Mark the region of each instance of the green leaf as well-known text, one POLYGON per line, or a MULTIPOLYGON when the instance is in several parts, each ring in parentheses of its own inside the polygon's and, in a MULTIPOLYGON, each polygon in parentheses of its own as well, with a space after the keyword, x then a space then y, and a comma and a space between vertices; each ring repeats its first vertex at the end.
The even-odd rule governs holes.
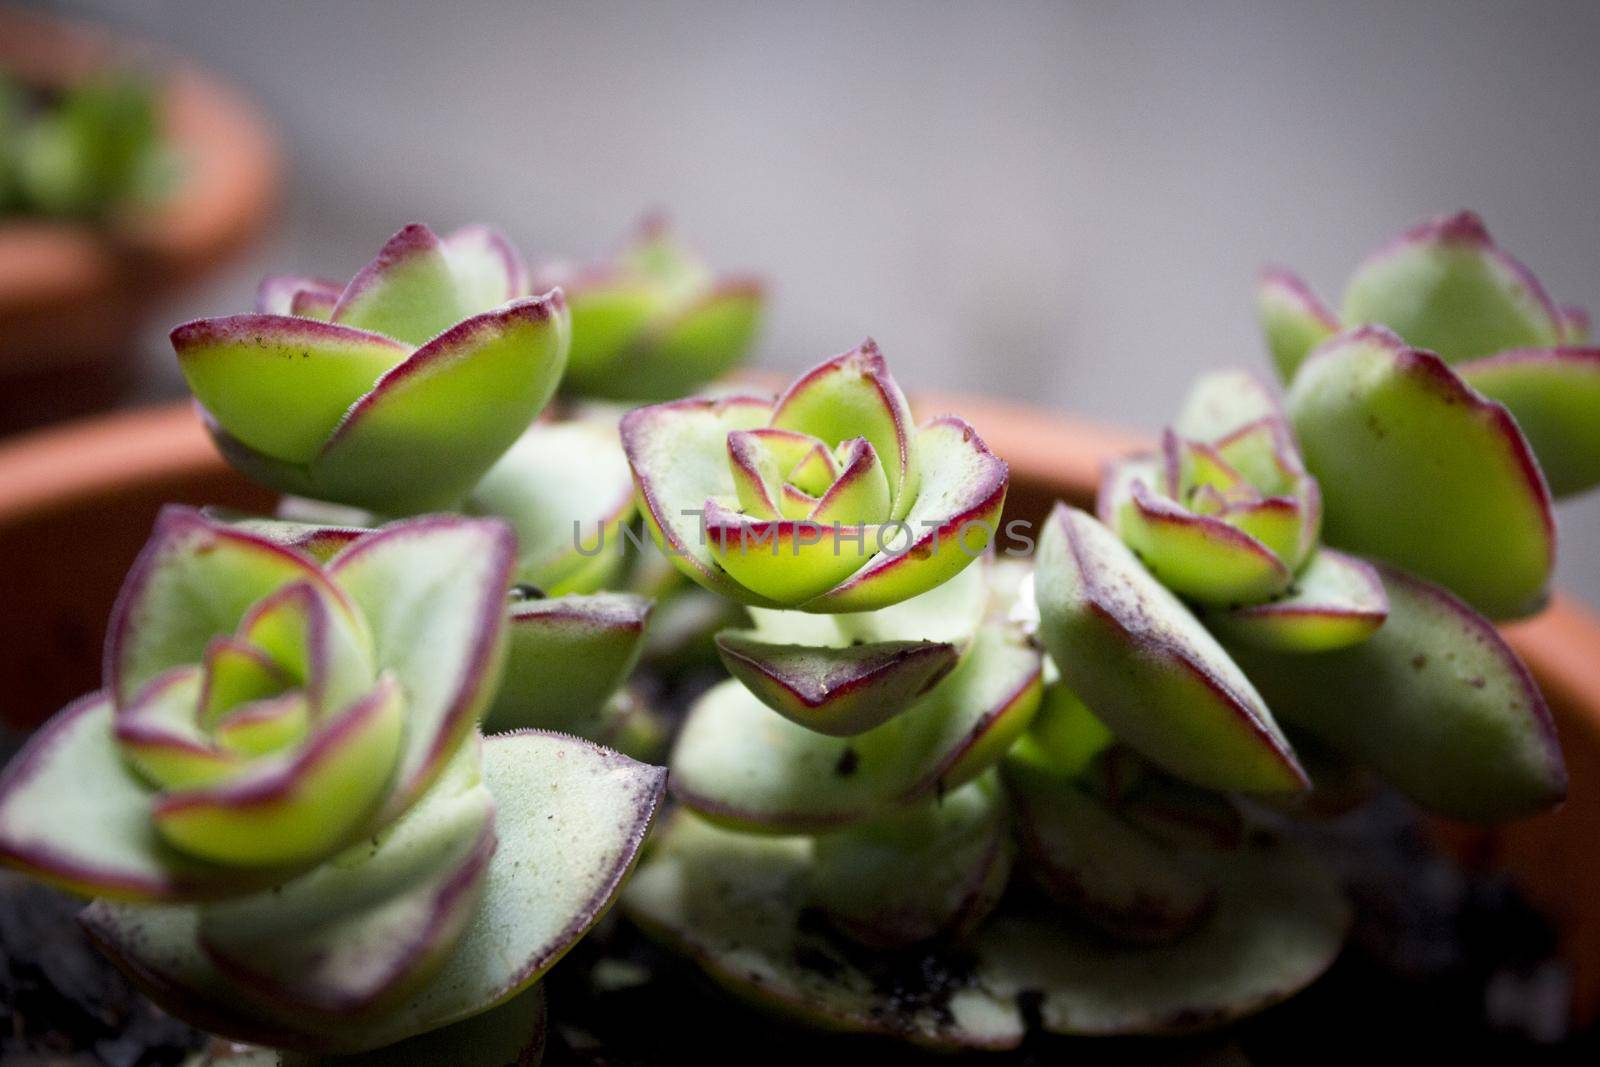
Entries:
POLYGON ((0 859, 50 884, 79 894, 142 902, 192 900, 235 894, 263 884, 279 873, 225 869, 186 857, 161 840, 151 819, 151 794, 124 761, 113 736, 113 707, 108 695, 96 693, 71 704, 38 730, 0 777, 0 859))
POLYGON ((151 815, 161 836, 185 853, 229 866, 283 868, 306 864, 327 856, 368 823, 388 789, 407 729, 404 699, 392 677, 384 677, 368 696, 329 718, 304 745, 280 759, 259 762, 224 782, 163 793, 155 802, 151 815))
POLYGON ((805 605, 803 610, 825 612, 867 612, 894 605, 945 583, 982 556, 997 534, 1009 481, 1008 466, 987 448, 970 425, 958 418, 946 416, 932 420, 917 430, 915 451, 921 471, 915 501, 903 515, 901 531, 915 539, 885 538, 892 551, 881 552, 841 584, 805 605))
POLYGON ((440 247, 449 266, 459 298, 469 312, 489 309, 526 295, 529 283, 527 266, 520 254, 504 235, 485 225, 470 225, 454 231, 440 241, 440 247))
POLYGON ((683 803, 718 822, 758 833, 816 832, 848 826, 900 804, 956 788, 994 764, 1031 721, 1040 697, 1040 658, 1022 636, 1000 626, 982 629, 956 668, 908 710, 883 725, 849 739, 822 735, 779 716, 733 679, 712 688, 692 707, 671 758, 673 794, 683 803))
POLYGON ((503 681, 486 718, 486 728, 496 731, 524 727, 548 728, 599 740, 605 722, 604 705, 631 672, 642 650, 652 602, 632 594, 611 593, 527 601, 513 605, 509 618, 506 669, 503 681))
POLYGON ((701 521, 709 497, 734 498, 735 486, 728 459, 728 436, 732 431, 762 428, 771 419, 771 400, 748 396, 695 398, 635 409, 621 420, 621 434, 647 524, 663 554, 683 573, 713 592, 745 603, 756 598, 721 570, 713 558, 701 521))
POLYGON ((1129 498, 1116 518, 1115 530, 1164 586, 1192 599, 1211 604, 1250 603, 1274 596, 1288 588, 1293 576, 1288 566, 1273 549, 1254 536, 1222 519, 1195 513, 1136 481, 1129 488, 1129 498))
POLYGON ((857 613, 815 614, 802 611, 782 611, 758 607, 747 609, 761 638, 770 642, 841 648, 858 643, 867 644, 895 641, 931 641, 966 646, 984 619, 997 565, 989 556, 945 582, 909 599, 874 610, 857 613))
POLYGON ((1215 443, 1244 428, 1265 420, 1280 420, 1284 413, 1271 387, 1251 371, 1239 368, 1229 368, 1205 373, 1195 379, 1172 426, 1173 433, 1192 441, 1215 443))
POLYGON ((922 466, 909 404, 892 376, 876 344, 869 339, 857 348, 825 362, 794 382, 775 404, 771 422, 774 427, 809 434, 833 445, 861 436, 871 444, 888 476, 891 501, 890 519, 905 519, 918 497, 922 466))
POLYGON ((435 786, 396 824, 302 877, 264 893, 216 904, 201 911, 199 937, 208 956, 232 981, 283 1008, 326 1015, 331 1019, 368 1017, 396 1006, 441 967, 479 904, 483 879, 495 847, 493 798, 483 782, 480 745, 463 745, 435 786))
POLYGON ((388 240, 379 254, 354 277, 341 294, 330 318, 335 323, 383 334, 411 346, 421 346, 456 323, 486 308, 470 306, 459 290, 452 267, 437 236, 424 224, 414 223, 404 227, 388 240))
POLYGON ((1387 617, 1388 603, 1381 580, 1371 566, 1358 558, 1328 549, 1320 549, 1296 577, 1293 585, 1282 597, 1266 602, 1207 614, 1204 619, 1213 630, 1233 640, 1268 649, 1290 652, 1322 652, 1360 643, 1375 633, 1387 617))
POLYGON ((731 279, 717 284, 657 327, 654 335, 644 342, 641 365, 626 378, 633 396, 664 399, 680 396, 704 383, 718 379, 745 360, 760 329, 765 295, 762 284, 752 279, 731 279))
POLYGON ((1524 666, 1485 619, 1442 589, 1390 567, 1379 566, 1390 608, 1387 620, 1371 639, 1347 649, 1310 655, 1282 654, 1240 647, 1234 652, 1285 721, 1364 761, 1419 804, 1455 818, 1484 822, 1521 817, 1547 809, 1565 796, 1566 773, 1548 709, 1524 666))
POLYGON ((1340 329, 1340 321, 1300 278, 1285 270, 1269 270, 1262 275, 1256 290, 1256 311, 1271 357, 1281 379, 1288 382, 1305 358, 1317 345, 1340 329))
POLYGON ((557 294, 514 302, 454 324, 386 374, 352 407, 311 464, 319 498, 391 514, 411 513, 455 506, 529 426, 553 395, 565 365, 570 327, 563 300, 557 294))
POLYGON ((1468 211, 1422 223, 1374 254, 1355 271, 1345 291, 1341 320, 1351 325, 1380 324, 1396 332, 1411 346, 1434 352, 1450 364, 1513 348, 1544 347, 1561 343, 1562 320, 1535 276, 1493 243, 1479 218, 1468 211))
POLYGON ((1025 740, 1003 761, 1003 775, 1015 808, 1015 823, 1029 873, 1048 897, 1119 939, 1147 943, 1169 941, 1195 926, 1213 907, 1216 894, 1214 883, 1177 855, 1119 817, 1089 793, 1040 748, 1025 740))
POLYGON ((358 329, 283 315, 239 315, 188 322, 175 328, 169 336, 185 378, 196 399, 230 435, 253 450, 286 463, 310 463, 349 409, 387 372, 404 361, 413 350, 389 338, 358 329))
POLYGON ((1600 348, 1558 348, 1509 352, 1459 365, 1456 370, 1468 384, 1508 409, 1536 455, 1551 490, 1557 496, 1576 494, 1600 484, 1600 348))
POLYGON ((958 942, 982 924, 998 902, 1013 866, 1007 812, 1002 792, 992 772, 936 800, 929 800, 873 821, 816 837, 813 853, 812 898, 836 926, 854 940, 876 948, 895 949, 940 937, 958 942))
POLYGON ((232 633, 255 603, 287 583, 303 580, 313 584, 350 610, 346 599, 335 590, 310 559, 259 536, 215 522, 187 507, 169 506, 162 510, 149 540, 127 575, 108 624, 107 683, 119 702, 127 702, 142 685, 169 668, 201 662, 210 641, 218 635, 232 633))
POLYGON ((1170 1034, 1212 1029, 1285 1000, 1318 978, 1338 955, 1350 924, 1351 909, 1337 883, 1313 858, 1286 843, 1270 842, 1211 860, 1203 869, 1218 885, 1217 903, 1209 916, 1184 938, 1155 947, 1120 945, 1061 920, 1060 914, 1044 910, 998 914, 975 938, 979 983, 1001 996, 1035 997, 1041 1026, 1048 1032, 1090 1036, 1170 1034))
POLYGON ((1035 565, 1035 585, 1041 616, 1040 635, 1068 684, 1121 739, 1175 775, 1210 789, 1246 792, 1296 792, 1308 785, 1289 745, 1247 677, 1176 597, 1156 580, 1109 530, 1082 512, 1058 504, 1041 535, 1035 565))
POLYGON ((642 394, 635 382, 641 371, 637 364, 642 353, 633 345, 668 304, 667 295, 660 287, 609 279, 586 283, 575 283, 565 287, 574 329, 568 373, 562 383, 563 389, 583 395, 613 399, 654 398, 648 379, 642 394))
POLYGON ((539 422, 528 428, 475 487, 465 506, 469 513, 503 517, 512 524, 518 538, 518 578, 553 596, 597 592, 623 562, 624 538, 621 527, 635 514, 633 478, 620 447, 615 422, 591 417, 565 422, 539 422))
POLYGON ((880 545, 892 543, 880 525, 842 527, 808 520, 766 520, 749 518, 712 498, 704 506, 705 531, 713 560, 742 590, 742 600, 799 607, 828 592, 861 569, 868 560, 878 556, 880 545))
POLYGON ((935 953, 924 967, 907 971, 938 976, 925 988, 906 989, 906 982, 869 969, 879 954, 843 951, 835 940, 801 922, 812 884, 811 839, 800 837, 765 837, 722 830, 685 813, 673 818, 622 895, 627 916, 653 937, 694 960, 717 984, 767 1010, 836 1032, 890 1036, 927 1048, 946 1051, 1013 1048, 1023 1040, 1024 1022, 1012 997, 995 997, 985 988, 956 976, 955 968, 935 953))
POLYGON ((407 735, 386 815, 396 816, 421 794, 481 718, 500 683, 505 644, 506 597, 512 572, 515 543, 510 529, 498 521, 436 516, 392 525, 359 540, 332 561, 328 572, 360 608, 372 631, 377 669, 394 674, 406 699, 407 735))
POLYGON ((836 648, 773 643, 751 633, 724 631, 716 637, 718 651, 729 672, 769 707, 799 725, 826 735, 845 737, 869 731, 906 711, 928 687, 954 667, 959 653, 951 644, 917 641, 897 641, 836 648))
POLYGON ((1545 482, 1517 425, 1504 408, 1483 398, 1434 355, 1405 347, 1395 335, 1376 327, 1342 333, 1306 362, 1290 388, 1288 406, 1308 467, 1320 483, 1326 509, 1323 536, 1330 545, 1386 560, 1446 585, 1494 619, 1528 613, 1543 604, 1554 558, 1555 533, 1545 482))

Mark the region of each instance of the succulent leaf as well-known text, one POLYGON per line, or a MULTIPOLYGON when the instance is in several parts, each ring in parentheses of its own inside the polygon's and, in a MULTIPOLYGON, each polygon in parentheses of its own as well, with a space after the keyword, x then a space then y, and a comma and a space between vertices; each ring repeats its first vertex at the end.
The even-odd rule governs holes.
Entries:
POLYGON ((645 630, 651 611, 651 601, 630 594, 608 593, 526 601, 512 605, 508 625, 508 646, 504 679, 486 717, 486 728, 497 731, 527 727, 551 729, 599 740, 605 722, 604 705, 632 670, 643 650, 645 630))
POLYGON ((223 782, 167 791, 157 799, 150 814, 160 835, 186 853, 226 865, 284 869, 326 857, 372 817, 393 777, 407 723, 404 698, 393 679, 385 676, 367 695, 328 719, 291 757, 254 766, 223 782))
POLYGON ((660 219, 647 220, 634 240, 612 262, 579 269, 552 267, 541 272, 540 284, 559 284, 568 292, 574 321, 574 341, 571 370, 563 385, 567 391, 592 397, 661 401, 683 396, 732 369, 747 356, 760 327, 765 296, 763 283, 749 276, 716 276, 692 250, 675 238, 660 219))
POLYGON ((831 921, 852 939, 876 948, 895 949, 943 936, 959 942, 986 919, 998 901, 1010 875, 1012 858, 1004 797, 992 771, 945 796, 871 822, 816 837, 813 853, 812 896, 831 921))
MULTIPOLYGON (((1013 997, 993 997, 984 985, 955 979, 924 990, 908 990, 868 971, 861 953, 843 952, 835 940, 801 923, 813 883, 811 838, 767 837, 723 830, 687 813, 680 813, 663 829, 649 857, 623 892, 622 904, 629 917, 652 937, 693 959, 716 982, 742 998, 805 1023, 839 1032, 890 1036, 927 1048, 944 1051, 1012 1048, 1021 1042, 1025 1026, 1013 997)), ((945 969, 935 952, 921 972, 936 975, 945 969)))
POLYGON ((392 513, 423 510, 456 504, 524 432, 553 394, 565 364, 570 324, 559 292, 518 301, 458 323, 417 350, 382 378, 352 407, 313 460, 313 473, 324 498, 392 513))
POLYGON ((1216 886, 1190 865, 1122 819, 1083 788, 1041 748, 1026 741, 1016 747, 1003 764, 1005 783, 1014 803, 1016 828, 1028 870, 1037 884, 1052 899, 1119 939, 1147 943, 1167 941, 1190 929, 1208 913, 1215 902, 1216 886))
POLYGON ((1508 409, 1535 454, 1552 493, 1558 496, 1576 494, 1600 484, 1600 348, 1563 348, 1510 351, 1461 364, 1455 368, 1467 384, 1508 409))
POLYGON ((386 335, 405 344, 419 346, 483 307, 470 307, 457 285, 452 265, 439 238, 426 225, 415 223, 405 226, 387 241, 377 256, 360 271, 343 290, 329 318, 334 322, 386 335))
POLYGON ((130 570, 108 624, 106 671, 108 684, 118 701, 128 702, 142 685, 169 668, 201 661, 213 637, 234 631, 254 604, 284 585, 298 580, 313 584, 350 612, 346 598, 331 585, 310 559, 260 536, 211 521, 191 509, 169 505, 158 517, 153 535, 130 570))
POLYGON ((1350 277, 1343 300, 1342 321, 1349 325, 1382 324, 1400 335, 1409 345, 1434 352, 1450 363, 1486 356, 1506 349, 1553 346, 1563 341, 1562 319, 1539 282, 1526 268, 1494 244, 1477 215, 1465 211, 1421 223, 1374 254, 1350 277))
POLYGON ((948 643, 920 641, 892 641, 842 647, 823 647, 770 642, 756 633, 725 631, 716 636, 717 649, 728 671, 769 707, 799 725, 830 736, 853 736, 878 726, 904 711, 955 665, 959 653, 948 643))
POLYGON ((1350 924, 1351 909, 1336 881, 1312 857, 1285 843, 1273 842, 1213 859, 1202 867, 1217 886, 1216 906, 1188 936, 1158 947, 1122 945, 1063 922, 1058 913, 1043 910, 998 914, 975 938, 979 985, 1002 997, 1031 993, 1037 1000, 1039 1022, 1047 1032, 1088 1036, 1175 1034, 1215 1028, 1284 1000, 1320 977, 1340 951, 1350 924))
POLYGON ((1040 636, 1067 683, 1121 739, 1176 776, 1215 790, 1251 792, 1295 792, 1308 785, 1289 745, 1248 678, 1175 596, 1157 581, 1110 531, 1082 512, 1058 504, 1040 537, 1035 569, 1036 594, 1041 614, 1040 636))
POLYGON ((1281 379, 1287 381, 1292 378, 1299 365, 1316 346, 1340 329, 1339 319, 1302 280, 1290 272, 1280 269, 1269 269, 1263 273, 1256 290, 1256 310, 1272 359, 1281 379))
POLYGON ((1364 761, 1418 803, 1453 818, 1491 822, 1533 814, 1558 802, 1566 792, 1566 773, 1548 709, 1526 669, 1489 622, 1446 590, 1389 566, 1378 565, 1389 603, 1388 618, 1371 638, 1352 647, 1310 655, 1278 653, 1240 646, 1233 651, 1285 721, 1364 761))
POLYGON ((673 794, 685 805, 722 824, 758 833, 817 832, 849 826, 901 804, 955 789, 997 762, 1030 722, 1040 700, 1039 654, 1019 635, 1002 628, 984 628, 956 667, 909 709, 875 729, 848 738, 823 735, 779 716, 736 680, 727 680, 707 692, 692 708, 671 757, 673 794))
POLYGON ((529 428, 476 485, 466 503, 468 513, 501 517, 510 522, 517 535, 519 558, 516 576, 550 596, 597 593, 620 570, 626 545, 621 527, 633 517, 635 505, 632 475, 620 449, 614 420, 592 418, 560 422, 539 422, 529 428))
POLYGON ((1446 585, 1493 618, 1532 612, 1543 602, 1554 558, 1555 537, 1548 490, 1520 429, 1505 408, 1482 397, 1434 355, 1406 347, 1394 334, 1377 327, 1338 334, 1305 362, 1291 387, 1287 404, 1309 468, 1319 481, 1326 504, 1325 539, 1334 546, 1387 560, 1446 585))
POLYGON ((125 762, 113 733, 114 710, 110 695, 96 694, 75 701, 39 730, 0 778, 0 856, 9 864, 69 891, 113 899, 139 901, 192 900, 243 892, 271 878, 263 872, 226 869, 186 857, 161 839, 150 818, 150 790, 125 762))
POLYGON ((1321 652, 1361 643, 1378 630, 1388 615, 1388 601, 1381 581, 1372 566, 1359 558, 1325 548, 1318 551, 1296 578, 1294 586, 1281 597, 1257 604, 1236 607, 1205 615, 1207 625, 1230 640, 1285 652, 1321 652))
POLYGON ((915 431, 908 402, 890 373, 877 345, 869 339, 857 348, 821 364, 793 383, 774 405, 772 427, 804 433, 824 441, 841 442, 854 437, 864 438, 879 458, 888 480, 890 510, 879 521, 903 520, 917 497, 920 475, 915 431))
POLYGON ((428 785, 481 718, 499 683, 504 661, 506 598, 514 564, 515 540, 508 527, 497 521, 438 516, 391 525, 354 543, 328 565, 331 576, 356 604, 372 629, 376 669, 393 673, 404 696, 408 726, 388 810, 391 816, 405 809, 428 785))
POLYGON ((174 328, 170 338, 186 380, 197 401, 242 444, 269 457, 291 464, 309 464, 349 409, 386 373, 406 360, 412 349, 377 333, 281 314, 259 314, 195 320, 174 328))
POLYGON ((317 279, 294 276, 269 277, 259 290, 257 314, 191 321, 172 331, 171 341, 219 451, 247 475, 281 492, 398 515, 454 507, 529 425, 553 394, 566 362, 571 323, 560 292, 527 298, 527 269, 505 238, 483 227, 469 227, 441 239, 416 223, 401 230, 343 290, 317 279))

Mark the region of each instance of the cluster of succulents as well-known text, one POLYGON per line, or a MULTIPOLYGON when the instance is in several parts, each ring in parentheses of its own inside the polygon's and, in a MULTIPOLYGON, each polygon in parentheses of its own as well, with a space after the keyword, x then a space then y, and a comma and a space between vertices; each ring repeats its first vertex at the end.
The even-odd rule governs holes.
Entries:
MULTIPOLYGON (((987 558, 946 570, 916 556, 937 585, 849 599, 860 578, 895 562, 828 559, 774 584, 768 552, 721 559, 729 535, 808 516, 800 443, 776 459, 730 429, 763 423, 768 406, 739 399, 643 409, 624 425, 644 508, 691 577, 751 606, 752 627, 722 632, 716 640, 730 676, 691 708, 668 762, 679 809, 622 897, 629 916, 741 997, 831 1030, 884 1034, 941 1050, 1015 1047, 1031 1023, 1065 1035, 1158 1034, 1212 1028, 1285 999, 1319 976, 1340 951, 1351 916, 1340 887, 1295 836, 1295 820, 1348 810, 1383 780, 1432 813, 1482 823, 1548 810, 1565 796, 1566 773, 1546 703, 1491 621, 1536 611, 1546 597, 1554 546, 1543 462, 1567 490, 1589 485, 1600 399, 1592 393, 1595 353, 1575 347, 1574 313, 1551 318, 1536 282, 1462 219, 1420 227, 1358 274, 1343 329, 1279 271, 1268 276, 1261 301, 1269 345, 1289 381, 1286 399, 1246 370, 1203 375, 1155 448, 1108 464, 1093 514, 1059 503, 1039 532, 1032 561, 987 558), (1399 339, 1438 345, 1453 327, 1462 370, 1399 339), (704 517, 698 548, 670 520, 684 512, 704 517), (725 435, 732 478, 711 454, 725 435), (1514 329, 1518 308, 1546 332, 1514 329)), ((976 486, 1005 480, 954 454, 922 468, 922 484, 976 486)), ((828 444, 866 429, 856 406, 830 397, 828 444)), ((969 491, 950 501, 962 515, 995 519, 969 491)), ((781 549, 793 569, 807 566, 800 546, 781 549)))
MULTIPOLYGON (((633 484, 613 415, 585 409, 549 416, 572 346, 572 314, 560 289, 534 293, 531 270, 504 236, 479 226, 438 237, 424 225, 404 227, 345 285, 303 275, 267 278, 253 313, 188 322, 171 332, 178 361, 219 450, 242 472, 286 496, 274 517, 169 508, 128 576, 109 627, 103 685, 43 727, 0 780, 0 858, 92 901, 82 920, 94 941, 161 1005, 207 1030, 244 1045, 207 1054, 218 1063, 437 1062, 498 1064, 534 1055, 545 1037, 541 977, 609 907, 639 853, 663 792, 664 771, 621 754, 659 748, 662 728, 653 709, 625 684, 642 649, 652 601, 626 589, 625 529, 635 516, 633 484)), ((668 344, 695 367, 726 367, 748 349, 759 299, 740 333, 664 330, 668 344)))
POLYGON ((1074 1036, 1170 1033, 1218 1026, 1292 996, 1337 956, 1352 917, 1339 885, 1295 837, 1295 819, 1345 809, 1382 779, 1429 811, 1476 822, 1522 817, 1560 802, 1566 775, 1545 701, 1490 621, 1535 611, 1546 597, 1554 548, 1550 496, 1598 481, 1596 354, 1529 276, 1464 216, 1416 229, 1357 272, 1341 322, 1280 271, 1264 281, 1260 309, 1287 397, 1243 370, 1203 376, 1156 447, 1108 466, 1095 515, 1058 503, 1026 559, 998 549, 1009 470, 959 416, 920 422, 872 341, 822 363, 775 395, 742 388, 685 396, 740 360, 760 319, 760 287, 717 278, 654 223, 609 267, 533 269, 493 230, 404 228, 346 285, 301 276, 268 278, 253 314, 183 324, 171 338, 206 425, 226 458, 285 498, 271 518, 169 509, 129 576, 110 625, 103 688, 58 714, 0 778, 0 859, 94 899, 83 920, 96 941, 162 1005, 242 1046, 209 1052, 206 1064, 497 1063, 535 1055, 545 1032, 541 977, 616 899, 635 924, 749 1002, 830 1031, 885 1035, 937 1050, 1015 1048, 1031 1026, 1074 1036), (668 725, 629 680, 646 649, 655 595, 681 596, 675 578, 721 608, 684 626, 705 633, 726 676, 695 697, 659 769, 668 725), (643 844, 666 788, 678 806, 643 844), (661 401, 621 414, 618 398, 661 401))
POLYGON ((167 191, 176 172, 176 162, 161 133, 157 91, 149 79, 130 72, 107 72, 52 94, 32 93, 0 72, 0 214, 100 217, 125 207, 155 200, 167 191))

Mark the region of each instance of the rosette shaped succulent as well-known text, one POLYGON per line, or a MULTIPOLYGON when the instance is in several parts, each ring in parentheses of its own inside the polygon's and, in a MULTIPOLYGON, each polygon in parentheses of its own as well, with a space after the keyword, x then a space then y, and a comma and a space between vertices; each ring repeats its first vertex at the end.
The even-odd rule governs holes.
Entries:
POLYGON ((747 357, 760 326, 765 296, 763 282, 749 275, 716 275, 693 250, 677 239, 661 217, 648 218, 632 241, 611 262, 582 266, 553 264, 540 270, 536 281, 541 288, 562 287, 566 294, 573 322, 573 340, 564 391, 577 395, 618 400, 661 400, 679 397, 729 372, 747 357))
POLYGON ((1269 388, 1248 371, 1230 370, 1204 374, 1193 388, 1174 424, 1164 432, 1159 451, 1114 461, 1106 467, 1096 507, 1102 522, 1118 534, 1162 585, 1201 607, 1218 628, 1272 647, 1316 652, 1365 640, 1382 622, 1386 613, 1381 584, 1370 566, 1351 556, 1317 547, 1324 512, 1318 482, 1306 470, 1286 414, 1269 388))
POLYGON ((505 239, 482 227, 465 228, 442 239, 418 223, 394 234, 375 258, 345 286, 305 277, 270 277, 261 286, 256 313, 198 320, 178 326, 170 336, 186 379, 225 458, 253 479, 285 493, 397 515, 453 508, 527 428, 554 393, 566 363, 571 321, 560 291, 528 297, 524 263, 505 239))
POLYGON ((1507 407, 1538 458, 1551 490, 1558 495, 1576 493, 1600 483, 1600 349, 1592 346, 1589 315, 1581 308, 1557 305, 1535 275, 1492 241, 1481 220, 1469 211, 1424 222, 1378 249, 1350 276, 1338 314, 1322 303, 1304 282, 1281 268, 1265 272, 1258 290, 1258 311, 1274 360, 1287 381, 1317 345, 1346 328, 1380 324, 1395 332, 1407 345, 1433 353, 1475 391, 1507 407))
POLYGON ((344 538, 322 534, 305 540, 327 559, 183 508, 168 509, 126 581, 107 635, 105 689, 71 705, 43 728, 0 778, 0 858, 43 879, 98 899, 83 918, 96 942, 162 1005, 203 1028, 252 1043, 316 1053, 371 1050, 467 1020, 527 990, 604 910, 635 856, 663 785, 661 772, 569 737, 527 731, 480 740, 476 725, 497 692, 508 638, 506 601, 516 555, 512 532, 500 522, 434 516, 344 538))
POLYGON ((648 527, 665 554, 688 576, 716 593, 749 605, 824 613, 869 611, 906 600, 951 578, 981 556, 994 535, 1008 484, 1007 467, 962 419, 945 415, 915 427, 908 403, 871 340, 801 376, 780 397, 737 396, 686 400, 637 409, 623 418, 622 437, 648 527))

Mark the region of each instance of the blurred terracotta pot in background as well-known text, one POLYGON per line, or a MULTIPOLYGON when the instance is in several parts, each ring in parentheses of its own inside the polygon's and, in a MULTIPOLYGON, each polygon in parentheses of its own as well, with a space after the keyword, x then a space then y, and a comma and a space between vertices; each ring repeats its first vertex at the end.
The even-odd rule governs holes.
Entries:
POLYGON ((158 78, 163 127, 180 169, 174 190, 161 204, 117 220, 114 225, 22 217, 0 218, 0 433, 110 406, 125 394, 136 378, 135 340, 149 307, 168 293, 207 273, 262 230, 275 197, 279 176, 277 146, 268 126, 252 106, 215 78, 154 49, 119 38, 105 29, 0 7, 0 69, 21 85, 48 90, 63 87, 109 65, 127 63, 158 78))

